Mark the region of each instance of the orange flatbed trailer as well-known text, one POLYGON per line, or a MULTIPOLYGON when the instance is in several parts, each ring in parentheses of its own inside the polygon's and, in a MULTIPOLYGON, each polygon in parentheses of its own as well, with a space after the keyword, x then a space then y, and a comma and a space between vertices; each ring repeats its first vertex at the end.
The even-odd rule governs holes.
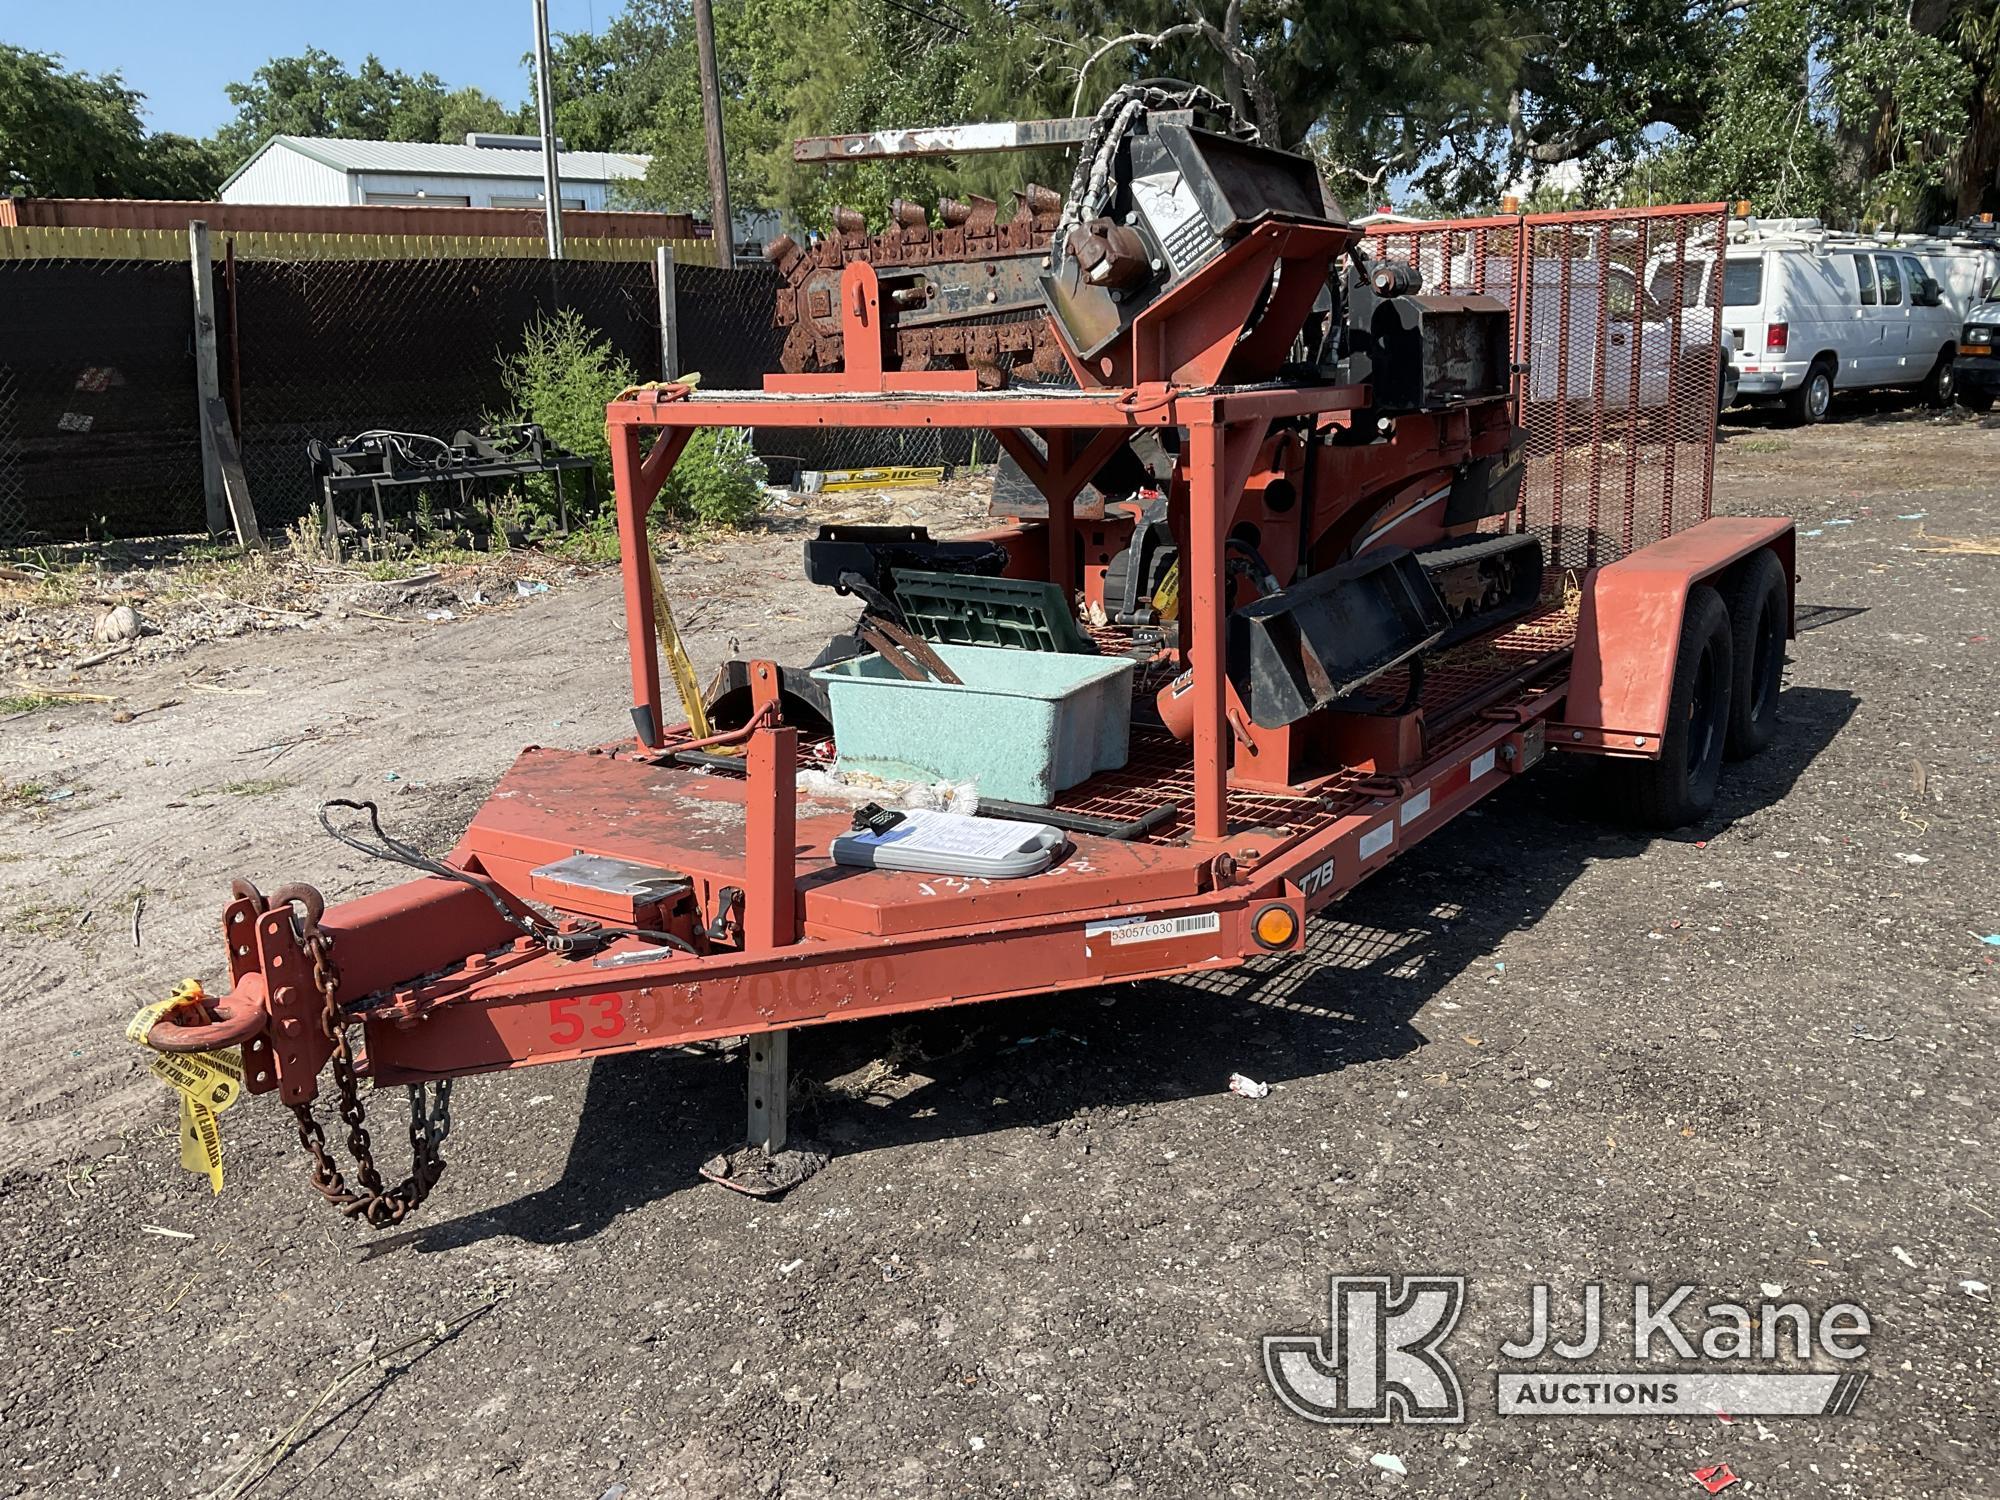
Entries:
MULTIPOLYGON (((248 1091, 276 1091, 296 1110, 320 1190, 352 1217, 391 1224, 422 1199, 442 1166, 424 1092, 458 1076, 724 1037, 751 1036, 750 1140, 773 1157, 784 1149, 785 1037, 806 1025, 1222 969, 1303 947, 1309 917, 1557 748, 1648 762, 1688 737, 1682 616, 1695 592, 1777 564, 1785 580, 1764 624, 1791 636, 1792 521, 1710 518, 1603 566, 1561 575, 1527 614, 1370 685, 1402 705, 1386 715, 1343 714, 1331 741, 1249 722, 1225 669, 1231 531, 1250 507, 1274 530, 1295 509, 1279 488, 1315 462, 1330 536, 1392 541, 1429 511, 1439 477, 1507 446, 1515 426, 1505 400, 1402 416, 1371 441, 1368 387, 1274 377, 1284 351, 1254 323, 1255 308, 1293 320, 1357 233, 1341 225, 1265 221, 1137 318, 1129 347, 1095 367, 1071 355, 1080 389, 979 391, 968 372, 885 370, 879 290, 868 265, 848 267, 844 376, 770 376, 763 391, 635 390, 609 406, 636 735, 586 751, 524 750, 435 874, 328 908, 309 887, 237 888, 223 916, 232 984, 201 1013, 166 1016, 150 1037, 164 1051, 241 1045, 248 1091), (1048 501, 1048 516, 1004 527, 1011 572, 1083 590, 1121 523, 1077 498, 1107 456, 1145 428, 1179 433, 1170 492, 1182 557, 1178 648, 1154 659, 1187 699, 1188 739, 1135 719, 1128 763, 1058 795, 1054 810, 1127 826, 1128 837, 1078 831, 1053 867, 1024 879, 988 880, 837 866, 828 851, 853 809, 799 788, 800 730, 785 722, 776 663, 749 663, 752 711, 741 728, 702 738, 665 714, 655 628, 647 517, 688 437, 705 426, 990 429, 1048 501), (361 1130, 352 1074, 412 1089, 417 1168, 401 1189, 385 1190, 365 1151, 358 1190, 333 1167, 310 1111, 331 1058, 350 1127, 361 1130), (681 758, 717 748, 735 752, 740 774, 681 758), (564 874, 578 858, 635 879, 564 874), (366 1062, 346 1053, 345 1031, 360 1025, 366 1062)), ((1103 627, 1101 649, 1129 647, 1129 632, 1103 627)))

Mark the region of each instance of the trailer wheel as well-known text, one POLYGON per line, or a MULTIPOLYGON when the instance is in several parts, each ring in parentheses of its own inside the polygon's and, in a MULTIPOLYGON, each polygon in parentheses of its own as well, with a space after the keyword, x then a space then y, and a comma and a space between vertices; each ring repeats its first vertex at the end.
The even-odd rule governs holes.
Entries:
POLYGON ((1765 548, 1746 560, 1729 587, 1727 606, 1732 632, 1733 679, 1726 745, 1727 757, 1740 760, 1762 751, 1775 739, 1785 660, 1789 590, 1784 568, 1774 553, 1765 548))
POLYGON ((1662 829, 1678 828, 1702 818, 1713 809, 1729 725, 1734 674, 1730 618, 1719 594, 1710 586, 1698 585, 1689 591, 1678 645, 1666 726, 1659 760, 1623 762, 1625 804, 1641 824, 1662 829))

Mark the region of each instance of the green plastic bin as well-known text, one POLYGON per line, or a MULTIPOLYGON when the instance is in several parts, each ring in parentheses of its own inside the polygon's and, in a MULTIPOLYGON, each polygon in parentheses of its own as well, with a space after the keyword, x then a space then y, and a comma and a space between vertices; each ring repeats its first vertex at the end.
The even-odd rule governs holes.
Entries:
POLYGON ((878 655, 867 655, 817 669, 811 675, 827 689, 840 768, 893 780, 973 780, 981 797, 1045 806, 1060 792, 1103 770, 1122 768, 1128 758, 1133 659, 940 644, 933 649, 964 680, 959 685, 907 680, 878 655))

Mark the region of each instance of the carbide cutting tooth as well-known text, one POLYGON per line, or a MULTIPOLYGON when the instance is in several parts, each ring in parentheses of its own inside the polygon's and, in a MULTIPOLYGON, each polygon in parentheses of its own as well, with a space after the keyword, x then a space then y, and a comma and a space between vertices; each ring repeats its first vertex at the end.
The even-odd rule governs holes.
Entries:
POLYGON ((919 203, 898 198, 892 201, 890 208, 891 222, 908 229, 927 229, 929 223, 927 210, 919 203))
POLYGON ((838 205, 832 211, 832 221, 836 231, 845 236, 865 235, 867 231, 865 218, 857 209, 844 205, 838 205))
POLYGON ((938 216, 944 225, 955 228, 964 225, 971 216, 973 210, 969 204, 947 197, 940 197, 937 206, 938 216))
POLYGON ((1018 191, 1017 195, 1023 208, 1034 218, 1052 218, 1060 211, 1061 199, 1056 192, 1038 184, 1031 183, 1018 191))
POLYGON ((787 260, 798 252, 798 244, 789 234, 780 233, 767 243, 764 254, 769 263, 782 267, 787 260))

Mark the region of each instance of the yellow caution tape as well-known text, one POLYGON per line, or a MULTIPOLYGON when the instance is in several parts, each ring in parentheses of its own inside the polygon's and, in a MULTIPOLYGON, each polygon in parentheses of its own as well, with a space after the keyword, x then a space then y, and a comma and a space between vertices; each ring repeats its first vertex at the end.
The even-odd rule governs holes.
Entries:
POLYGON ((645 547, 643 554, 650 580, 658 642, 694 738, 703 739, 710 737, 712 730, 702 698, 694 667, 681 639, 663 584, 660 571, 649 547, 645 547))
POLYGON ((895 466, 845 471, 827 471, 821 485, 822 491, 830 492, 880 488, 929 485, 941 483, 947 471, 942 467, 895 466))
MULTIPOLYGON (((212 1050, 195 1053, 151 1052, 148 1070, 174 1087, 180 1097, 180 1158, 183 1168, 208 1177, 213 1193, 220 1193, 223 1182, 222 1152, 217 1115, 233 1103, 240 1091, 243 1072, 240 1057, 230 1052, 212 1050)), ((153 1026, 172 1010, 202 1003, 205 997, 199 981, 184 979, 168 999, 142 1007, 128 1022, 125 1033, 128 1039, 143 1046, 153 1026)))
POLYGON ((185 1095, 219 1113, 234 1102, 240 1089, 242 1074, 240 1059, 223 1052, 210 1051, 199 1053, 154 1053, 149 1061, 150 1071, 185 1095))
POLYGON ((1180 602, 1180 567, 1177 559, 1167 571, 1153 598, 1153 605, 1162 622, 1172 622, 1177 618, 1180 602))
POLYGON ((167 999, 141 1008, 130 1020, 125 1029, 126 1039, 144 1046, 151 1029, 166 1014, 181 1007, 199 1003, 205 998, 199 980, 183 979, 167 999))
POLYGON ((218 1120, 212 1111, 182 1093, 180 1112, 181 1165, 192 1173, 208 1175, 212 1194, 219 1194, 223 1184, 222 1155, 218 1120))

